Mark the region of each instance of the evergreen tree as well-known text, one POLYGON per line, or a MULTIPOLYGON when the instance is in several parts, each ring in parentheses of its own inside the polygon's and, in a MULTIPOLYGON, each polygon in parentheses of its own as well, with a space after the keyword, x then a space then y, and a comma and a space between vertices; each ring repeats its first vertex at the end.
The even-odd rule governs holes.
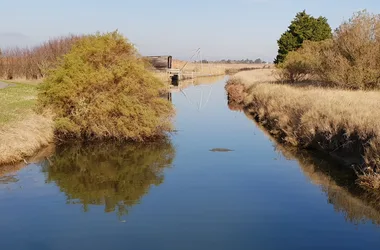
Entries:
POLYGON ((303 42, 306 40, 315 41, 321 41, 332 37, 332 31, 330 25, 325 17, 321 17, 315 18, 312 16, 307 14, 306 11, 297 13, 295 19, 291 23, 286 32, 282 34, 281 38, 277 41, 279 49, 278 50, 278 54, 274 62, 277 64, 282 63, 285 59, 286 55, 291 51, 294 51, 301 47, 303 42))

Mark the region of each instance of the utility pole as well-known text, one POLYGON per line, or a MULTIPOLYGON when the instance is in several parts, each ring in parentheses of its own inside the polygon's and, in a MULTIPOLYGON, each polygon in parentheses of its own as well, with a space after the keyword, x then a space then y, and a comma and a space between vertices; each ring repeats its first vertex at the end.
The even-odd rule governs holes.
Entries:
POLYGON ((199 51, 200 55, 201 68, 201 72, 203 72, 203 62, 201 50, 199 51))

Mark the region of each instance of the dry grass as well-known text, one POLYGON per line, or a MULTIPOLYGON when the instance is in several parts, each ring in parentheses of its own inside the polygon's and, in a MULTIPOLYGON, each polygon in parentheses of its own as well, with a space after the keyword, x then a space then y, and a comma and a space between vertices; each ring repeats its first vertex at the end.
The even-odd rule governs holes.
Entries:
MULTIPOLYGON (((196 72, 200 73, 204 76, 213 76, 224 75, 229 71, 239 72, 242 69, 248 70, 249 69, 263 69, 261 68, 268 66, 265 64, 229 64, 205 63, 201 65, 200 63, 189 62, 184 68, 184 73, 189 72, 187 73, 196 72)), ((185 61, 175 60, 173 60, 173 68, 176 68, 181 69, 186 63, 185 61)))
POLYGON ((8 80, 0 80, 7 83, 18 83, 32 85, 37 85, 43 82, 44 78, 34 79, 18 78, 14 78, 16 79, 8 80))
POLYGON ((38 150, 52 142, 54 137, 53 130, 53 123, 51 117, 34 114, 31 114, 23 119, 0 127, 0 165, 19 162, 35 154, 38 150))
POLYGON ((370 168, 368 168, 363 171, 359 172, 359 178, 357 181, 358 184, 362 187, 368 190, 379 190, 380 188, 380 174, 376 172, 375 172, 370 168))
MULTIPOLYGON (((356 91, 329 89, 313 87, 305 87, 301 88, 294 86, 272 83, 275 79, 270 71, 251 71, 240 73, 236 75, 245 85, 243 105, 274 135, 286 144, 302 148, 316 148, 331 153, 347 157, 360 158, 362 163, 371 168, 375 173, 380 164, 379 150, 380 140, 380 109, 380 91, 356 91)), ((377 178, 379 175, 371 175, 377 178)))
POLYGON ((50 115, 39 115, 34 112, 34 108, 36 101, 37 90, 35 85, 18 84, 14 84, 0 91, 0 165, 18 162, 36 153, 40 148, 49 144, 53 139, 53 134, 52 119, 50 115))
POLYGON ((277 82, 277 74, 275 69, 258 69, 260 70, 251 71, 247 71, 241 72, 235 75, 235 78, 241 79, 241 83, 248 87, 256 83, 272 83, 277 82))
POLYGON ((154 74, 154 76, 164 82, 166 82, 170 80, 169 76, 167 72, 160 71, 156 71, 152 73, 154 74))
POLYGON ((188 63, 185 61, 173 60, 172 68, 182 69, 183 67, 183 71, 191 73, 192 72, 201 72, 202 74, 215 76, 218 75, 224 75, 225 73, 225 68, 223 65, 215 64, 204 64, 189 62, 188 63))

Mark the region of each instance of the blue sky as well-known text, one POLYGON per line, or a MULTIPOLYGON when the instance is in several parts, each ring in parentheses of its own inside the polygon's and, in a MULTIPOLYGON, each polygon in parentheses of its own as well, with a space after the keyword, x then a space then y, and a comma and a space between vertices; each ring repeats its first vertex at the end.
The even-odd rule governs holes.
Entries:
POLYGON ((349 18, 353 12, 364 9, 374 13, 380 13, 380 0, 242 0, 132 0, 81 0, 32 0, 0 0, 0 46, 4 47, 14 45, 33 45, 52 37, 73 33, 75 34, 112 31, 117 29, 132 41, 144 55, 151 55, 170 54, 181 59, 185 59, 191 56, 194 50, 200 47, 205 58, 210 59, 233 58, 231 59, 246 58, 254 59, 260 57, 266 60, 271 60, 275 57, 277 49, 276 41, 285 30, 296 13, 305 9, 309 13, 316 16, 322 15, 327 17, 331 26, 335 28, 344 20, 349 18))

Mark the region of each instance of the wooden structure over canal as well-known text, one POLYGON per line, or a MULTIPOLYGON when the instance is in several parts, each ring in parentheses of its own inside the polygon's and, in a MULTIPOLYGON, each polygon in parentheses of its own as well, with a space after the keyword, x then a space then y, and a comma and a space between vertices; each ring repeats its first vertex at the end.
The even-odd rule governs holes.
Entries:
MULTIPOLYGON (((199 72, 195 72, 193 71, 189 72, 185 72, 184 69, 187 65, 190 62, 186 62, 180 69, 174 68, 172 68, 173 64, 173 60, 172 56, 168 55, 163 55, 161 56, 146 56, 143 58, 147 59, 152 66, 155 71, 161 72, 165 72, 167 76, 168 79, 171 79, 172 83, 172 84, 176 85, 177 84, 179 80, 192 79, 203 75, 199 72)), ((195 54, 191 57, 191 61, 197 54, 200 58, 200 48, 198 48, 195 52, 195 54)), ((202 60, 200 59, 200 63, 202 69, 202 60)))

